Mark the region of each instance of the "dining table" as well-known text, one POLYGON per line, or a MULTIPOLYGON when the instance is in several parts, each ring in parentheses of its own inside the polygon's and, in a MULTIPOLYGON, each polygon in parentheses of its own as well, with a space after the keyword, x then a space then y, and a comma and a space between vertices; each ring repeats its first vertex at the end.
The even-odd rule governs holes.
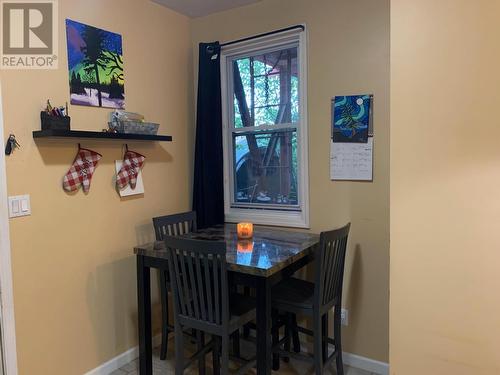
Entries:
MULTIPOLYGON (((319 235, 304 231, 279 229, 274 227, 254 226, 253 238, 246 240, 238 240, 236 224, 223 224, 181 235, 186 238, 202 240, 225 241, 227 267, 234 283, 247 287, 254 288, 256 301, 256 325, 257 375, 267 375, 271 373, 272 352, 271 331, 271 290, 274 285, 287 278, 312 261, 315 251, 319 244, 319 235)), ((152 356, 151 286, 150 273, 151 268, 163 270, 168 270, 167 252, 164 243, 160 241, 134 247, 134 253, 137 258, 138 332, 139 336, 139 375, 153 375, 152 356)))

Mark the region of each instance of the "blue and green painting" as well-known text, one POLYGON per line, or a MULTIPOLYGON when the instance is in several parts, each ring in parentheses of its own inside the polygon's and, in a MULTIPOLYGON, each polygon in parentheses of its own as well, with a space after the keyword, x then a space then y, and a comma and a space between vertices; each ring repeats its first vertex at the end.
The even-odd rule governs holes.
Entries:
POLYGON ((78 105, 124 109, 125 100, 124 89, 124 77, 122 43, 121 35, 77 22, 66 18, 66 28, 70 93, 71 104, 78 105))
POLYGON ((351 96, 336 96, 332 103, 332 134, 333 142, 344 143, 354 142, 355 143, 366 143, 368 139, 370 117, 371 95, 355 95, 351 96))

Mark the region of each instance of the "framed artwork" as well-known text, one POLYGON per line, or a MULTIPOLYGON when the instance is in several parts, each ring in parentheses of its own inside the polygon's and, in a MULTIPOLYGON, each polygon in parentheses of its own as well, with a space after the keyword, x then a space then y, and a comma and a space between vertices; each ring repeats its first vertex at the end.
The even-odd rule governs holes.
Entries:
POLYGON ((76 105, 122 109, 125 107, 123 53, 122 48, 122 35, 77 22, 66 18, 66 27, 68 62, 69 73, 70 99, 71 104, 76 105))
POLYGON ((332 101, 332 139, 334 143, 367 143, 370 129, 372 103, 373 95, 353 95, 351 96, 336 96, 332 101))

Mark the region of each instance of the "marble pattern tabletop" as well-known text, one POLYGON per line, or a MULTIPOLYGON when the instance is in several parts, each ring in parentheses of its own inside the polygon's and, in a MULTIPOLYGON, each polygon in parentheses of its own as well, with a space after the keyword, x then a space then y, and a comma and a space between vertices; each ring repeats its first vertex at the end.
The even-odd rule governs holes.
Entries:
MULTIPOLYGON (((236 224, 224 224, 183 235, 183 237, 202 240, 225 241, 227 246, 226 260, 230 270, 260 276, 268 277, 314 251, 315 246, 319 243, 319 235, 305 232, 289 231, 266 227, 254 226, 254 237, 249 240, 237 240, 236 224)), ((157 242, 135 247, 134 254, 159 258, 166 258, 167 256, 163 242, 157 242)))

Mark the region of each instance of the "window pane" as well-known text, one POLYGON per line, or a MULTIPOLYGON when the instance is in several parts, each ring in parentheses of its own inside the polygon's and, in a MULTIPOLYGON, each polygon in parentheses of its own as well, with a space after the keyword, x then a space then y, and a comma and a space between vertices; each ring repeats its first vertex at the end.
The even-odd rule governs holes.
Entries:
POLYGON ((292 106, 291 111, 292 123, 297 123, 299 120, 299 112, 298 99, 299 81, 297 77, 292 77, 292 92, 291 90, 292 103, 296 103, 292 106))
POLYGON ((234 114, 233 123, 236 128, 287 123, 296 123, 299 119, 299 104, 298 85, 299 87, 297 52, 297 47, 293 47, 254 56, 242 58, 234 61, 232 65, 233 73, 233 98, 234 114))
POLYGON ((243 135, 233 134, 234 180, 234 203, 256 203, 289 206, 298 204, 297 183, 297 139, 295 130, 286 130, 288 131, 259 132, 243 135))
POLYGON ((270 105, 280 105, 281 101, 280 92, 280 76, 276 74, 254 77, 255 107, 260 107, 270 105))
POLYGON ((276 120, 280 112, 279 109, 280 109, 279 105, 277 105, 273 106, 259 107, 255 109, 255 113, 256 123, 260 125, 271 125, 275 124, 275 120, 276 120))

